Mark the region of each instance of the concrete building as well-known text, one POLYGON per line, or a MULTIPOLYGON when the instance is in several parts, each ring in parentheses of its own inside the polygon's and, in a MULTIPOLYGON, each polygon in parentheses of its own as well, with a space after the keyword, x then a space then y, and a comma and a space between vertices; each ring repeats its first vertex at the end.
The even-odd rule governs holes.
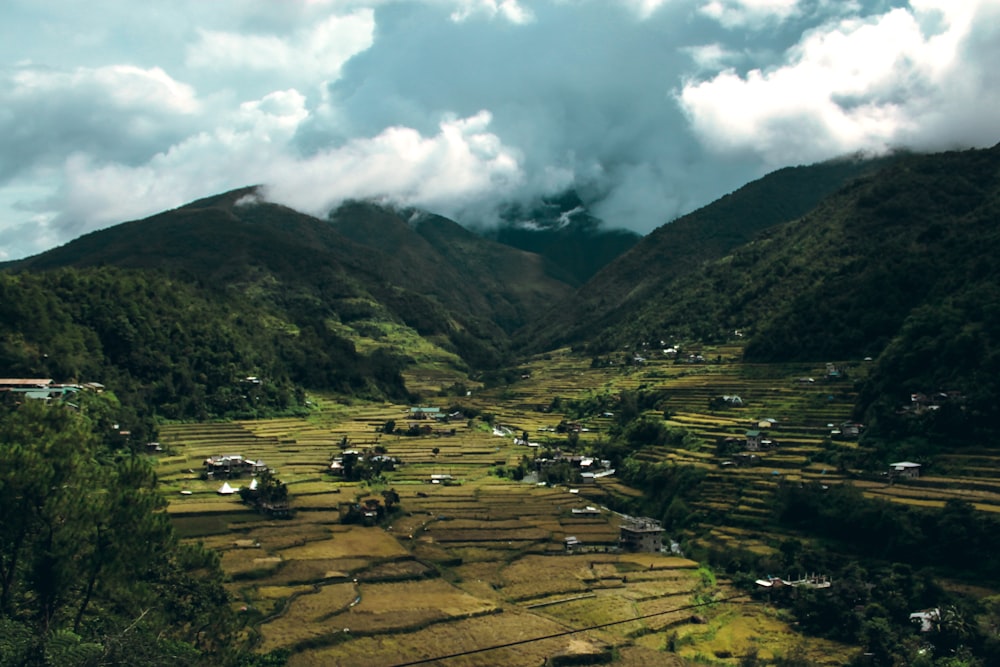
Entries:
POLYGON ((659 521, 647 517, 629 518, 624 519, 620 527, 619 544, 623 550, 637 552, 660 552, 662 548, 664 530, 659 521))

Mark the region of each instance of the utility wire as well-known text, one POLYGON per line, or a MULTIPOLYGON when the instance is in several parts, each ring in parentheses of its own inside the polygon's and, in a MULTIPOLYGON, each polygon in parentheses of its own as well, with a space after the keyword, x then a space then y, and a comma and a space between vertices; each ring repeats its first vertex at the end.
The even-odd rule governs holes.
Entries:
POLYGON ((616 621, 575 629, 528 639, 521 640, 435 657, 421 659, 394 665, 391 667, 410 667, 453 658, 471 655, 530 643, 608 627, 620 624, 643 620, 667 614, 694 609, 713 604, 729 602, 736 599, 749 597, 749 593, 743 593, 725 598, 692 604, 668 610, 616 621))

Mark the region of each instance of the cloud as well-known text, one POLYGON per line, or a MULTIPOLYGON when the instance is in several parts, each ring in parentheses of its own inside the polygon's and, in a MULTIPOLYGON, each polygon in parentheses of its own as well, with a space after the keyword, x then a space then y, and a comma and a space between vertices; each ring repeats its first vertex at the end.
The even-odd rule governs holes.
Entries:
POLYGON ((321 216, 346 198, 373 198, 453 213, 474 202, 484 199, 502 200, 509 197, 523 183, 524 175, 520 167, 521 155, 488 130, 491 119, 489 112, 481 111, 469 117, 443 119, 435 135, 425 136, 410 127, 391 127, 371 138, 355 139, 337 148, 318 152, 304 160, 286 161, 271 170, 266 191, 269 199, 321 216))
POLYGON ((731 29, 748 27, 753 28, 761 28, 774 23, 779 23, 797 14, 799 10, 799 0, 711 0, 700 6, 700 11, 705 15, 717 21, 724 26, 731 29))
POLYGON ((85 151, 101 158, 129 163, 148 159, 158 147, 180 138, 193 127, 201 107, 191 87, 172 78, 160 68, 147 69, 126 65, 58 70, 24 63, 0 73, 0 153, 0 183, 27 169, 59 162, 69 153, 85 151))
POLYGON ((431 209, 476 226, 490 220, 501 203, 524 202, 571 187, 610 224, 645 232, 778 167, 891 146, 929 148, 994 145, 1000 133, 1000 70, 1000 0, 886 2, 882 0, 534 0, 289 0, 279 3, 179 0, 167 11, 155 3, 95 0, 85 6, 53 0, 7 0, 0 32, 0 257, 18 257, 107 224, 143 216, 227 189, 263 182, 275 200, 320 215, 346 197, 376 197, 431 209))
POLYGON ((531 11, 525 8, 516 0, 461 0, 451 15, 452 21, 461 22, 476 16, 484 16, 491 19, 500 17, 514 24, 524 24, 533 20, 533 15, 531 11))
POLYGON ((443 118, 436 133, 427 137, 407 127, 391 127, 372 137, 354 139, 341 146, 303 156, 288 152, 287 143, 305 117, 304 97, 295 90, 275 92, 258 101, 244 103, 235 115, 213 132, 195 135, 141 165, 98 164, 84 154, 74 154, 64 162, 58 208, 75 213, 57 216, 48 226, 66 235, 78 235, 109 224, 168 209, 197 198, 252 183, 264 183, 267 199, 322 217, 347 198, 370 198, 451 213, 480 200, 501 201, 510 196, 523 182, 519 152, 505 145, 489 130, 490 114, 484 111, 465 118, 443 118))
POLYGON ((229 31, 199 29, 197 40, 186 49, 186 65, 192 68, 219 71, 228 74, 250 71, 265 76, 265 80, 277 77, 286 84, 305 81, 316 85, 339 77, 342 66, 354 55, 371 47, 374 37, 374 12, 370 9, 360 9, 345 15, 332 15, 294 31, 288 35, 266 34, 247 34, 229 31))
POLYGON ((786 55, 786 63, 768 70, 754 69, 744 74, 729 69, 705 81, 692 80, 684 86, 678 97, 699 139, 720 154, 746 151, 757 155, 772 167, 796 161, 809 162, 860 149, 881 149, 901 145, 923 148, 945 148, 960 144, 991 145, 1000 131, 1000 119, 987 109, 996 108, 998 87, 986 85, 985 77, 994 76, 983 49, 964 48, 974 36, 973 26, 979 26, 978 40, 996 42, 997 23, 975 19, 986 12, 996 19, 996 3, 936 3, 928 0, 917 4, 915 11, 899 8, 871 17, 840 20, 811 30, 786 55), (932 23, 938 31, 925 30, 932 23))

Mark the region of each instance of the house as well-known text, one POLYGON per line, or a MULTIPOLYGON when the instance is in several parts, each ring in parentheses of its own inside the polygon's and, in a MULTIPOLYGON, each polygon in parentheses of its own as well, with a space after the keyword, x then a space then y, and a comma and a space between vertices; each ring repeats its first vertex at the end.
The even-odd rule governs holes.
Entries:
POLYGON ((48 387, 54 381, 51 379, 15 378, 2 378, 0 381, 0 390, 19 389, 36 389, 48 387))
POLYGON ((937 628, 940 621, 940 609, 936 608, 930 608, 909 614, 909 619, 912 624, 919 625, 920 632, 929 632, 937 628))
POLYGON ((626 517, 621 524, 619 542, 622 549, 637 552, 658 552, 662 549, 664 529, 659 521, 646 517, 635 518, 631 517, 626 517))
POLYGON ((442 418, 441 409, 434 407, 413 407, 409 409, 409 417, 413 419, 438 419, 442 418))
POLYGON ((751 430, 748 430, 745 435, 745 449, 748 451, 760 451, 763 438, 760 430, 755 429, 751 430))
POLYGON ((907 461, 891 463, 889 472, 890 476, 898 478, 905 478, 910 479, 919 477, 921 464, 907 461))
POLYGON ((830 437, 835 440, 854 440, 858 439, 863 428, 863 424, 851 422, 844 422, 830 431, 830 437))
POLYGON ((269 469, 263 460, 253 460, 237 454, 217 455, 209 457, 204 461, 204 465, 206 476, 213 477, 223 475, 230 477, 234 476, 238 477, 244 473, 259 474, 269 469))
POLYGON ((757 579, 755 583, 760 589, 774 589, 781 588, 786 586, 795 588, 827 589, 832 587, 832 582, 827 575, 821 575, 811 574, 796 580, 784 578, 769 576, 765 579, 757 579))

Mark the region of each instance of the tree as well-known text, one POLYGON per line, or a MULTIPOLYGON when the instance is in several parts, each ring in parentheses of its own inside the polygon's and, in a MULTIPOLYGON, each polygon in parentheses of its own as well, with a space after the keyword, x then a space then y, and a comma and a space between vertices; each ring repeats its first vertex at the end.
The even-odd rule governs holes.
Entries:
POLYGON ((85 400, 79 408, 30 400, 21 405, 0 404, 0 636, 0 664, 130 664, 167 665, 222 664, 231 653, 233 622, 217 553, 178 543, 163 507, 165 503, 155 488, 155 476, 148 462, 128 450, 110 450, 90 421, 85 400))
POLYGON ((393 487, 382 492, 382 495, 384 499, 385 507, 387 512, 391 511, 394 506, 400 502, 400 497, 393 487))

